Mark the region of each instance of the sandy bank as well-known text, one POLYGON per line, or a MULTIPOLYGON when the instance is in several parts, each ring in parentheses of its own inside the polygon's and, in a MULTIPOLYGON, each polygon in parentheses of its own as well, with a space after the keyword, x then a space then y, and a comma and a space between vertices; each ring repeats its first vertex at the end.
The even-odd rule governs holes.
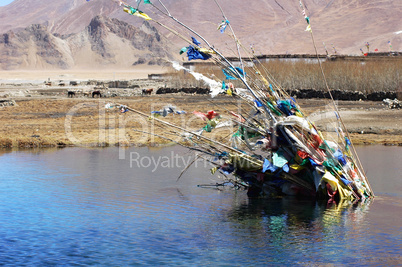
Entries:
POLYGON ((143 79, 148 78, 148 74, 159 74, 165 72, 165 68, 158 66, 134 66, 129 69, 101 69, 97 70, 89 69, 79 69, 57 70, 14 70, 10 71, 0 70, 0 83, 5 82, 41 82, 46 81, 49 79, 54 81, 59 80, 63 80, 67 81, 74 80, 78 81, 95 80, 120 80, 143 79))

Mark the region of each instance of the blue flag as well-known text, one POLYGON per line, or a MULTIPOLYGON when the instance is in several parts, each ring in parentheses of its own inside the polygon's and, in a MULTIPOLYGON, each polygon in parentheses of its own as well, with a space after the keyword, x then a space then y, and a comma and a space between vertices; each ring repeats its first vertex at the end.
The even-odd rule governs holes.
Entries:
POLYGON ((199 46, 201 44, 198 40, 193 37, 190 38, 192 38, 192 42, 196 45, 199 46))
POLYGON ((265 159, 264 158, 263 168, 262 172, 264 173, 268 170, 272 172, 275 172, 277 169, 277 167, 272 164, 269 160, 265 159))

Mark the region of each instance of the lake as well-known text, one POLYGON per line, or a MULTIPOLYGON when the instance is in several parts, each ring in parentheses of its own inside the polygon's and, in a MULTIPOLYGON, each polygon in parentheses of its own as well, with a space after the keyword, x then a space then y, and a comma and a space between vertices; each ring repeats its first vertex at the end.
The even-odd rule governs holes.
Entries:
POLYGON ((163 266, 262 266, 285 265, 308 266, 314 265, 345 266, 394 266, 400 264, 402 251, 401 221, 402 209, 402 147, 366 146, 356 148, 376 196, 373 201, 366 203, 332 205, 287 197, 280 199, 248 199, 245 191, 228 187, 200 186, 223 181, 210 173, 210 165, 197 161, 177 180, 181 172, 194 155, 179 146, 160 149, 140 148, 68 148, 60 149, 0 150, 0 266, 135 266, 142 265, 163 266))

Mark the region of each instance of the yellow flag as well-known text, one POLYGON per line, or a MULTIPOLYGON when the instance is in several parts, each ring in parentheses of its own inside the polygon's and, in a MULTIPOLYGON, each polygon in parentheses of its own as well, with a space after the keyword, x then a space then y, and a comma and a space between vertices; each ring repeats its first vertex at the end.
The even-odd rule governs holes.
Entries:
POLYGON ((132 15, 140 17, 146 20, 152 20, 148 15, 141 11, 137 10, 133 12, 134 11, 125 7, 123 10, 127 13, 132 15))
POLYGON ((135 13, 133 14, 139 17, 144 18, 146 20, 152 20, 148 15, 143 12, 139 11, 138 11, 135 13))
POLYGON ((295 114, 297 116, 303 118, 304 117, 300 112, 296 111, 295 114))
POLYGON ((303 166, 301 166, 297 164, 291 164, 290 167, 291 168, 298 172, 299 171, 303 170, 305 167, 303 166))
POLYGON ((306 30, 305 31, 313 32, 312 31, 310 24, 306 27, 306 30))
POLYGON ((204 48, 199 48, 198 51, 206 54, 215 54, 215 52, 213 50, 204 48))
POLYGON ((123 8, 124 12, 125 12, 132 15, 133 13, 131 10, 125 7, 124 6, 124 10, 123 8))
POLYGON ((215 173, 218 169, 218 167, 215 167, 211 169, 210 168, 211 174, 215 174, 215 173))

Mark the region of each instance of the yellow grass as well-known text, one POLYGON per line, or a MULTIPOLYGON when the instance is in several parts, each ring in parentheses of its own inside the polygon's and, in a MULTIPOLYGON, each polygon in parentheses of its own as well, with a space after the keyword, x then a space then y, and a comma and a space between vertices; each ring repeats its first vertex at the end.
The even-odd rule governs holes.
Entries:
MULTIPOLYGON (((363 61, 351 60, 323 61, 322 64, 327 81, 330 89, 336 89, 348 91, 360 91, 364 93, 369 93, 377 91, 401 91, 402 95, 402 80, 400 76, 400 71, 402 68, 402 57, 396 58, 387 58, 363 61)), ((274 77, 281 87, 285 89, 309 89, 326 90, 325 83, 318 63, 314 63, 300 60, 291 62, 275 59, 267 63, 263 63, 257 67, 265 77, 274 77)), ((188 87, 205 87, 202 82, 196 80, 189 74, 183 72, 179 73, 169 70, 177 88, 188 87)), ((220 67, 212 65, 209 67, 197 67, 195 71, 206 74, 209 77, 216 77, 221 80, 226 80, 220 67)), ((256 78, 255 70, 251 68, 245 68, 246 73, 252 78, 256 78)), ((237 87, 244 87, 241 82, 237 81, 230 81, 237 87)))

